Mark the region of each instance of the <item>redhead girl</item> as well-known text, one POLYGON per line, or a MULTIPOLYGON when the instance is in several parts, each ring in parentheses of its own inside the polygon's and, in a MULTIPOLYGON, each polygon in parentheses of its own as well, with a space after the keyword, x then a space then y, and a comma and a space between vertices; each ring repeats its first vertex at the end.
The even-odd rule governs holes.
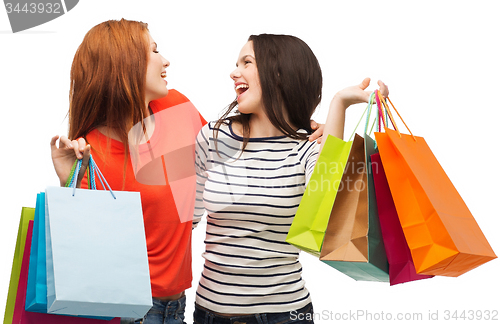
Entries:
MULTIPOLYGON (((86 166, 91 149, 92 156, 113 189, 140 192, 141 196, 149 261, 153 302, 153 307, 140 322, 147 324, 164 323, 183 323, 185 307, 185 290, 191 286, 192 279, 191 264, 191 242, 192 222, 181 222, 173 200, 172 192, 169 185, 146 185, 136 180, 130 158, 128 133, 134 124, 141 123, 148 137, 141 140, 144 146, 155 133, 155 118, 146 118, 164 110, 190 101, 176 90, 167 90, 166 69, 170 64, 158 51, 157 45, 151 36, 145 23, 123 20, 117 21, 106 21, 92 28, 86 35, 75 55, 71 70, 70 107, 69 112, 69 139, 63 136, 56 147, 57 135, 51 141, 53 163, 62 186, 66 183, 75 158, 83 158, 86 166)), ((87 187, 87 180, 83 171, 80 176, 81 187, 87 187)), ((200 115, 200 125, 206 123, 200 115)))
MULTIPOLYGON (((203 272, 197 289, 194 322, 198 324, 237 323, 311 323, 313 319, 312 299, 301 276, 302 268, 298 259, 299 250, 284 241, 321 149, 317 142, 307 140, 312 131, 309 121, 321 99, 322 73, 316 57, 304 42, 294 36, 261 34, 257 36, 251 36, 240 52, 236 62, 236 69, 230 74, 237 97, 219 120, 206 124, 197 136, 196 162, 198 187, 194 223, 199 222, 201 216, 207 211, 206 251, 202 254, 205 259, 203 272), (229 116, 235 107, 237 114, 229 116)), ((343 138, 345 111, 352 104, 367 102, 370 92, 365 91, 371 80, 365 79, 361 84, 339 91, 331 102, 323 134, 343 138)), ((379 81, 380 91, 387 97, 387 87, 379 81)))

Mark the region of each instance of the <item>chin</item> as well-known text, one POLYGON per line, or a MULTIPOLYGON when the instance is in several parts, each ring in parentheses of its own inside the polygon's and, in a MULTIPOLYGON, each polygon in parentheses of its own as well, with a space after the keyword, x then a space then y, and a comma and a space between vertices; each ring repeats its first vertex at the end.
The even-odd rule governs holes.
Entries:
POLYGON ((237 109, 240 114, 250 114, 253 112, 251 111, 243 109, 245 108, 238 107, 238 109, 237 109))

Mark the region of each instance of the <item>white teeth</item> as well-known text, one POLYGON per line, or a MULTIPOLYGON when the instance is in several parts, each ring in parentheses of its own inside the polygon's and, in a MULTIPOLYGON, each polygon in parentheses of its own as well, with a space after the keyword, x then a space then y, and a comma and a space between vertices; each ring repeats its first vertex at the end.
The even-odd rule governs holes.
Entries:
POLYGON ((164 72, 162 72, 161 75, 162 78, 165 78, 166 77, 166 73, 164 72))
POLYGON ((248 84, 239 84, 235 89, 237 90, 243 88, 249 88, 248 84))

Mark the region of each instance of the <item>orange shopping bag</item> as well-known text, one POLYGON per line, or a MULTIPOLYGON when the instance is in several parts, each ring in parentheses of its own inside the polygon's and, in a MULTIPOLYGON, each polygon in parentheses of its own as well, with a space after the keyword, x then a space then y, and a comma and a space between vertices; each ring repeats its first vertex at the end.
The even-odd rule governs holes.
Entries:
POLYGON ((376 131, 375 135, 384 168, 397 211, 415 266, 417 273, 423 274, 449 276, 456 277, 497 257, 468 208, 423 138, 413 135, 409 129, 411 135, 401 134, 395 123, 388 106, 384 100, 380 100, 383 104, 396 130, 388 129, 386 119, 384 118, 385 133, 376 131))

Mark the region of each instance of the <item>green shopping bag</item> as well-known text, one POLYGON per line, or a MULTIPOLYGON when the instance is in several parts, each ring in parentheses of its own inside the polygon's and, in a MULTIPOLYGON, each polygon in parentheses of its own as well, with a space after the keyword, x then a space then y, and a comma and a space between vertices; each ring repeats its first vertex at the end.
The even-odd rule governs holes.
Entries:
POLYGON ((14 307, 15 307, 17 292, 20 276, 22 262, 28 229, 30 220, 34 221, 35 210, 34 208, 24 207, 22 209, 15 249, 8 293, 4 318, 4 324, 11 324, 13 319, 14 307))
POLYGON ((286 238, 287 242, 315 256, 319 257, 331 211, 337 192, 352 146, 352 141, 347 142, 333 136, 329 135, 326 140, 319 156, 312 174, 286 238))

